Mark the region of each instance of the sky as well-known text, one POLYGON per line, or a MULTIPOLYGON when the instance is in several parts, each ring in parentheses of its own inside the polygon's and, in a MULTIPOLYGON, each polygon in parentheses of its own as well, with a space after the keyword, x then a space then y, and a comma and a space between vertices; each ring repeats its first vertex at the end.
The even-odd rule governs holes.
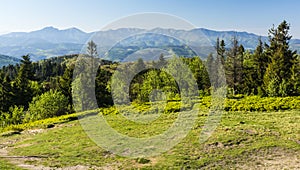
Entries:
POLYGON ((121 18, 135 14, 147 12, 153 12, 169 14, 182 18, 198 27, 216 30, 227 30, 244 31, 262 35, 267 35, 269 30, 273 25, 277 26, 282 20, 287 20, 291 26, 290 33, 295 38, 300 38, 300 1, 296 0, 217 0, 0 0, 0 24, 0 34, 11 32, 26 32, 41 29, 48 26, 52 26, 60 29, 64 29, 74 27, 78 28, 86 32, 99 31, 108 24, 121 18))

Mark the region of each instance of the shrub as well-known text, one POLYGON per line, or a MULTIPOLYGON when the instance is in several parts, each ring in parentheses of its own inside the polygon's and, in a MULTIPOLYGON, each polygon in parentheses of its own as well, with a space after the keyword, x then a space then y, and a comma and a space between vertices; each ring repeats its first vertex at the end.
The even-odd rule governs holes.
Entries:
POLYGON ((69 110, 68 103, 68 99, 61 92, 53 90, 51 90, 39 96, 34 97, 32 101, 29 105, 28 113, 27 113, 26 117, 26 121, 31 121, 43 119, 58 116, 65 114, 67 114, 69 110))
POLYGON ((300 97, 266 97, 252 96, 248 96, 242 99, 227 99, 226 102, 225 110, 230 111, 274 111, 285 110, 300 109, 300 97))
MULTIPOLYGON (((274 111, 287 110, 300 109, 300 97, 270 97, 250 96, 244 96, 243 98, 235 97, 236 98, 225 99, 225 103, 224 110, 227 111, 274 111)), ((205 108, 210 108, 211 106, 211 102, 210 97, 205 97, 200 100, 200 109, 205 110, 205 108)))
POLYGON ((1 115, 0 119, 1 125, 1 127, 5 127, 9 125, 15 125, 23 123, 24 113, 24 107, 13 106, 15 107, 10 107, 8 112, 2 112, 1 115))

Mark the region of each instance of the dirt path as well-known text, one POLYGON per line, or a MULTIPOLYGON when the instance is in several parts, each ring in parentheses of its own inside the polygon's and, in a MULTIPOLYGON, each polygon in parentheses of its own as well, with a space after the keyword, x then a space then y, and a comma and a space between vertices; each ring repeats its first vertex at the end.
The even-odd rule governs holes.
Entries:
POLYGON ((249 155, 248 159, 245 159, 248 161, 238 162, 237 167, 239 169, 257 169, 272 170, 276 170, 287 169, 296 170, 300 169, 300 157, 299 153, 296 153, 292 151, 279 148, 272 148, 265 151, 259 151, 251 155, 249 155))
MULTIPOLYGON (((12 164, 21 168, 31 170, 86 170, 91 168, 94 169, 99 169, 96 167, 89 167, 80 165, 68 167, 60 168, 47 167, 40 165, 39 166, 28 164, 25 162, 32 161, 36 161, 42 159, 43 159, 43 157, 37 156, 23 156, 11 155, 9 154, 9 150, 13 148, 9 146, 13 145, 20 140, 10 140, 0 144, 0 158, 6 160, 12 164)), ((31 130, 25 131, 22 133, 31 134, 41 133, 45 130, 41 129, 34 129, 36 130, 31 130)))
MULTIPOLYGON (((9 161, 11 163, 21 168, 31 170, 68 170, 85 170, 90 169, 90 167, 79 165, 70 167, 58 168, 54 168, 42 166, 41 165, 37 166, 24 163, 27 161, 35 161, 41 159, 43 159, 33 156, 26 156, 28 157, 20 156, 14 156, 8 155, 9 152, 7 147, 1 147, 0 150, 0 158, 2 158, 9 161)), ((98 168, 94 168, 92 169, 96 169, 98 168)))
POLYGON ((17 166, 21 168, 32 170, 49 170, 52 168, 48 168, 40 166, 36 166, 28 164, 25 164, 26 161, 33 161, 38 159, 40 158, 34 157, 29 157, 17 156, 13 156, 8 154, 9 152, 9 146, 17 142, 17 140, 11 140, 1 144, 0 147, 0 158, 4 159, 17 166))

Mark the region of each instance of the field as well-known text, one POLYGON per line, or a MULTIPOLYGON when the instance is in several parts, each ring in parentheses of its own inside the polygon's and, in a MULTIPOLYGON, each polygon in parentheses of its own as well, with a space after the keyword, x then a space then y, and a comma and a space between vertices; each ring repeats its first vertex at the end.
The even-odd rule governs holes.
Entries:
MULTIPOLYGON (((18 134, 15 127, 9 131, 3 132, 0 138, 1 147, 0 152, 1 156, 0 163, 0 169, 16 169, 16 167, 27 169, 99 169, 166 169, 170 168, 175 169, 300 169, 300 110, 263 112, 257 111, 252 112, 244 111, 234 111, 224 112, 220 124, 209 139, 203 143, 199 143, 199 136, 208 114, 204 110, 199 112, 197 119, 188 135, 175 146, 168 151, 156 156, 131 158, 120 156, 105 150, 96 145, 86 134, 78 120, 75 120, 75 115, 68 115, 63 118, 55 118, 44 120, 44 126, 38 126, 33 123, 18 134)), ((160 134, 171 126, 178 116, 177 112, 172 112, 164 115, 151 123, 135 123, 125 119, 112 108, 98 110, 110 125, 120 133, 133 137, 146 137, 160 134)), ((86 113, 80 113, 88 119, 98 115, 86 113)))

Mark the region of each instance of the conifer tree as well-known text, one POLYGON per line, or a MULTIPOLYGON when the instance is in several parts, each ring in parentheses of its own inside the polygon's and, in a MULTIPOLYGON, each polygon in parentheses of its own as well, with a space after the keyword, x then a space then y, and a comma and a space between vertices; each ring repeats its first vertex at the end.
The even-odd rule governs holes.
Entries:
POLYGON ((29 103, 32 99, 34 94, 32 90, 30 85, 31 83, 30 81, 34 80, 34 73, 32 67, 32 63, 29 55, 24 55, 26 56, 22 56, 21 64, 18 73, 17 77, 14 83, 14 92, 16 96, 14 101, 16 102, 14 104, 18 106, 24 106, 26 110, 27 107, 28 108, 29 103))
POLYGON ((243 54, 244 50, 243 46, 238 44, 238 41, 236 37, 233 37, 232 44, 233 44, 232 47, 228 53, 226 60, 226 80, 228 85, 232 88, 233 92, 233 94, 238 93, 240 93, 239 89, 242 83, 243 77, 243 54))
POLYGON ((267 91, 277 91, 276 95, 283 96, 289 95, 293 93, 293 92, 289 90, 292 85, 291 78, 293 65, 296 58, 296 51, 292 51, 289 46, 289 40, 293 37, 289 35, 290 26, 285 20, 276 28, 272 27, 269 31, 269 37, 270 45, 267 45, 266 54, 269 58, 270 62, 264 76, 264 86, 267 91), (283 87, 287 90, 281 89, 279 94, 279 86, 283 87), (276 82, 274 86, 272 82, 276 82), (276 89, 270 89, 274 87, 276 89))

